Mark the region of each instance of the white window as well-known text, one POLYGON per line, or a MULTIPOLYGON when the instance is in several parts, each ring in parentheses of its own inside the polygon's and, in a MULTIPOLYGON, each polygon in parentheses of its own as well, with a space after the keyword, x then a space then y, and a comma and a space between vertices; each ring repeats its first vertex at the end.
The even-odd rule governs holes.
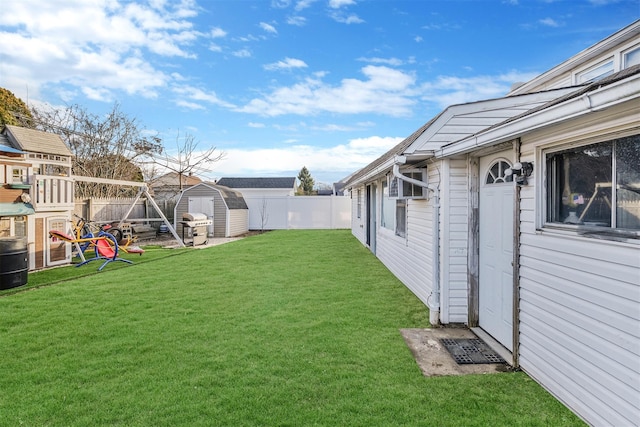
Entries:
POLYGON ((361 189, 358 189, 356 195, 357 193, 357 202, 356 200, 357 206, 357 218, 361 218, 362 208, 362 193, 361 189))
POLYGON ((28 184, 28 180, 27 169, 26 167, 13 167, 12 172, 12 183, 17 184, 28 184))
POLYGON ((389 190, 389 185, 386 179, 382 183, 382 196, 381 200, 382 207, 381 212, 381 226, 392 231, 394 230, 395 226, 395 200, 390 197, 389 190))
POLYGON ((571 227, 594 230, 613 229, 632 230, 636 236, 640 236, 640 196, 640 134, 545 154, 546 166, 546 201, 547 205, 546 222, 571 227))
POLYGON ((9 237, 12 235, 11 228, 12 223, 11 218, 12 217, 0 217, 0 237, 9 237))
POLYGON ((396 221, 395 234, 402 237, 406 236, 407 201, 403 199, 397 199, 396 202, 396 221))
POLYGON ((638 47, 632 48, 632 49, 624 53, 623 54, 623 68, 628 68, 635 65, 640 64, 640 46, 638 47))
POLYGON ((0 217, 0 237, 27 237, 27 217, 23 215, 15 216, 0 217))
POLYGON ((601 79, 610 75, 614 73, 614 67, 613 58, 603 63, 601 63, 576 74, 576 83, 579 84, 592 82, 601 79))
MULTIPOLYGON (((389 196, 393 198, 408 199, 415 199, 424 198, 427 196, 427 192, 425 188, 419 185, 417 185, 397 177, 391 177, 389 180, 389 196)), ((406 177, 417 181, 426 182, 426 169, 413 169, 411 170, 405 170, 400 173, 406 177)))

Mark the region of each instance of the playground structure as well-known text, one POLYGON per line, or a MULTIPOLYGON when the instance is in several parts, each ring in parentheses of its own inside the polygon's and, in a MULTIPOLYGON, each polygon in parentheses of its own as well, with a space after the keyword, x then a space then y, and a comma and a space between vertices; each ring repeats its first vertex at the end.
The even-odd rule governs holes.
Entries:
POLYGON ((98 270, 101 271, 109 262, 120 261, 132 264, 132 261, 119 257, 120 251, 128 253, 141 254, 145 252, 140 247, 130 245, 135 240, 130 237, 124 238, 121 227, 125 221, 135 222, 140 221, 161 221, 165 224, 167 229, 174 237, 180 246, 185 246, 173 227, 151 196, 146 183, 79 176, 74 176, 74 181, 98 183, 112 185, 129 186, 138 188, 138 192, 127 212, 115 227, 109 224, 98 224, 74 214, 77 219, 73 224, 71 233, 53 229, 49 231, 49 237, 54 241, 59 241, 71 244, 81 261, 76 267, 81 266, 96 260, 104 260, 98 270), (146 197, 148 201, 161 218, 128 219, 135 206, 142 196, 146 197), (95 250, 95 255, 91 257, 85 257, 85 253, 91 249, 95 250))
MULTIPOLYGON (((104 262, 97 271, 101 271, 109 262, 120 261, 132 264, 132 261, 118 257, 120 247, 116 238, 107 232, 100 230, 95 237, 91 232, 84 236, 78 238, 56 230, 50 230, 49 235, 53 238, 73 244, 76 249, 81 261, 76 267, 84 265, 95 260, 104 260, 104 262), (85 258, 84 252, 93 247, 95 251, 95 256, 91 258, 85 258)), ((140 254, 145 253, 143 249, 136 247, 131 247, 126 253, 136 253, 140 254)))
POLYGON ((164 223, 169 231, 175 239, 180 247, 185 247, 184 243, 153 198, 148 190, 148 185, 143 182, 139 182, 88 177, 80 176, 74 176, 74 181, 98 183, 112 185, 128 186, 138 188, 137 194, 126 213, 119 221, 115 228, 120 230, 125 222, 141 222, 160 221, 164 223), (158 218, 129 218, 136 204, 144 195, 149 203, 160 217, 158 218))

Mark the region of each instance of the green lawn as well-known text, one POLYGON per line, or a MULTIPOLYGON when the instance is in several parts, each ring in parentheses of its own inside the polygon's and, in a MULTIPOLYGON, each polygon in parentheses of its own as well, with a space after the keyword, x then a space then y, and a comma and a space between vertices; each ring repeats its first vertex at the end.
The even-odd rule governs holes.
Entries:
POLYGON ((423 378, 398 329, 429 326, 427 310, 381 263, 346 230, 332 231, 276 231, 205 249, 147 251, 134 265, 108 265, 102 273, 96 273, 98 266, 69 267, 31 274, 27 292, 5 292, 0 301, 0 425, 13 426, 213 426, 421 426, 544 426, 583 425, 579 419, 522 372, 458 377, 423 378))

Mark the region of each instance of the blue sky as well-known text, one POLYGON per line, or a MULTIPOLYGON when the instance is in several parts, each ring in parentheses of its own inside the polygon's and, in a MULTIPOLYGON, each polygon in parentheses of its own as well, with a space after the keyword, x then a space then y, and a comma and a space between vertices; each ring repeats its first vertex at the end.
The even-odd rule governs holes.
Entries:
POLYGON ((175 147, 177 135, 192 134, 201 150, 215 147, 226 155, 200 176, 204 179, 234 176, 295 176, 305 165, 319 184, 335 182, 362 167, 406 137, 448 105, 504 96, 513 83, 530 79, 640 18, 640 0, 411 0, 407 1, 363 0, 19 0, 4 8, 0 31, 0 85, 29 103, 54 107, 78 104, 99 115, 118 102, 122 110, 153 134, 158 133, 170 153, 175 147))

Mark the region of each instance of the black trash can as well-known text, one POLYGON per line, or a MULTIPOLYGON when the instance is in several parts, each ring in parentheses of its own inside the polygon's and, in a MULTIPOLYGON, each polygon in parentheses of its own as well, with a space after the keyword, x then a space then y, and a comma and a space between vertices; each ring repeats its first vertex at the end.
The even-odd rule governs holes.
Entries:
POLYGON ((28 261, 27 238, 13 237, 4 237, 0 239, 0 290, 9 289, 27 284, 28 278, 28 261))

